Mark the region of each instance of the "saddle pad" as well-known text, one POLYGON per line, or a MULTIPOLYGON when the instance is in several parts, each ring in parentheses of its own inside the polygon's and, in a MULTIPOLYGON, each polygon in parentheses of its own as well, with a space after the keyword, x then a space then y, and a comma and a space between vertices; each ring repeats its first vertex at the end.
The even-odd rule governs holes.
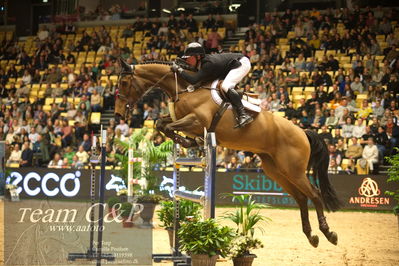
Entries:
MULTIPOLYGON (((261 107, 259 106, 260 102, 260 100, 246 96, 243 97, 245 97, 249 100, 245 100, 243 99, 241 100, 245 109, 247 109, 251 111, 259 113, 261 111, 261 107)), ((215 80, 211 85, 211 92, 212 98, 216 104, 221 105, 223 101, 217 89, 218 80, 215 80)), ((231 104, 228 108, 230 109, 232 108, 231 104)))

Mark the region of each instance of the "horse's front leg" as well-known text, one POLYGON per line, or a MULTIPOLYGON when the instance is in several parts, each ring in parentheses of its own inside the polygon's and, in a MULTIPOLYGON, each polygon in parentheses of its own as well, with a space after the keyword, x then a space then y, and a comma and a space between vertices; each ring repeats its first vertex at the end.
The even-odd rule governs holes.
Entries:
POLYGON ((181 144, 183 147, 188 148, 198 146, 197 142, 194 138, 184 137, 174 132, 177 131, 188 131, 198 125, 200 125, 196 119, 195 115, 190 114, 174 122, 172 120, 170 117, 167 117, 159 119, 156 126, 157 130, 163 132, 166 136, 170 138, 175 142, 181 144))

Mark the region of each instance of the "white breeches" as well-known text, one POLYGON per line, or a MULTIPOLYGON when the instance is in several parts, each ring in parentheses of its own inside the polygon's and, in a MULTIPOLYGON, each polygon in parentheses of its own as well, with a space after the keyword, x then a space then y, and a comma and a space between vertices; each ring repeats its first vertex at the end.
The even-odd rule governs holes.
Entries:
POLYGON ((237 68, 231 70, 227 75, 221 85, 221 88, 226 92, 227 92, 229 88, 234 88, 249 72, 251 68, 251 64, 249 59, 246 57, 242 57, 239 61, 241 64, 241 66, 237 68))

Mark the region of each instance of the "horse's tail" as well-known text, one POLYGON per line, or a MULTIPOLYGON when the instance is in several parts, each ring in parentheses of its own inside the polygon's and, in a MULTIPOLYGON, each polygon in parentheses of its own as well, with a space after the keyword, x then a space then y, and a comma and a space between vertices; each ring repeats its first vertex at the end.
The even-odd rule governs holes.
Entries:
POLYGON ((315 132, 311 130, 304 130, 307 136, 310 144, 311 149, 311 153, 309 161, 308 169, 312 168, 315 182, 318 178, 321 192, 322 199, 325 207, 328 211, 335 211, 339 210, 342 204, 338 198, 336 192, 331 183, 328 176, 329 157, 329 153, 326 145, 323 139, 315 132))

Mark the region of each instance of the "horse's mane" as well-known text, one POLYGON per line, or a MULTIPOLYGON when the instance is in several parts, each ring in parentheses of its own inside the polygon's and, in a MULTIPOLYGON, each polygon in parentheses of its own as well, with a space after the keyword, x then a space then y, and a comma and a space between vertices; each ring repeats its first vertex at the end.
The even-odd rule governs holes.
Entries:
POLYGON ((187 70, 196 72, 197 70, 186 63, 183 59, 177 58, 176 61, 169 61, 153 60, 149 60, 138 63, 137 65, 143 65, 154 64, 169 65, 169 66, 173 65, 174 62, 184 69, 187 70))

